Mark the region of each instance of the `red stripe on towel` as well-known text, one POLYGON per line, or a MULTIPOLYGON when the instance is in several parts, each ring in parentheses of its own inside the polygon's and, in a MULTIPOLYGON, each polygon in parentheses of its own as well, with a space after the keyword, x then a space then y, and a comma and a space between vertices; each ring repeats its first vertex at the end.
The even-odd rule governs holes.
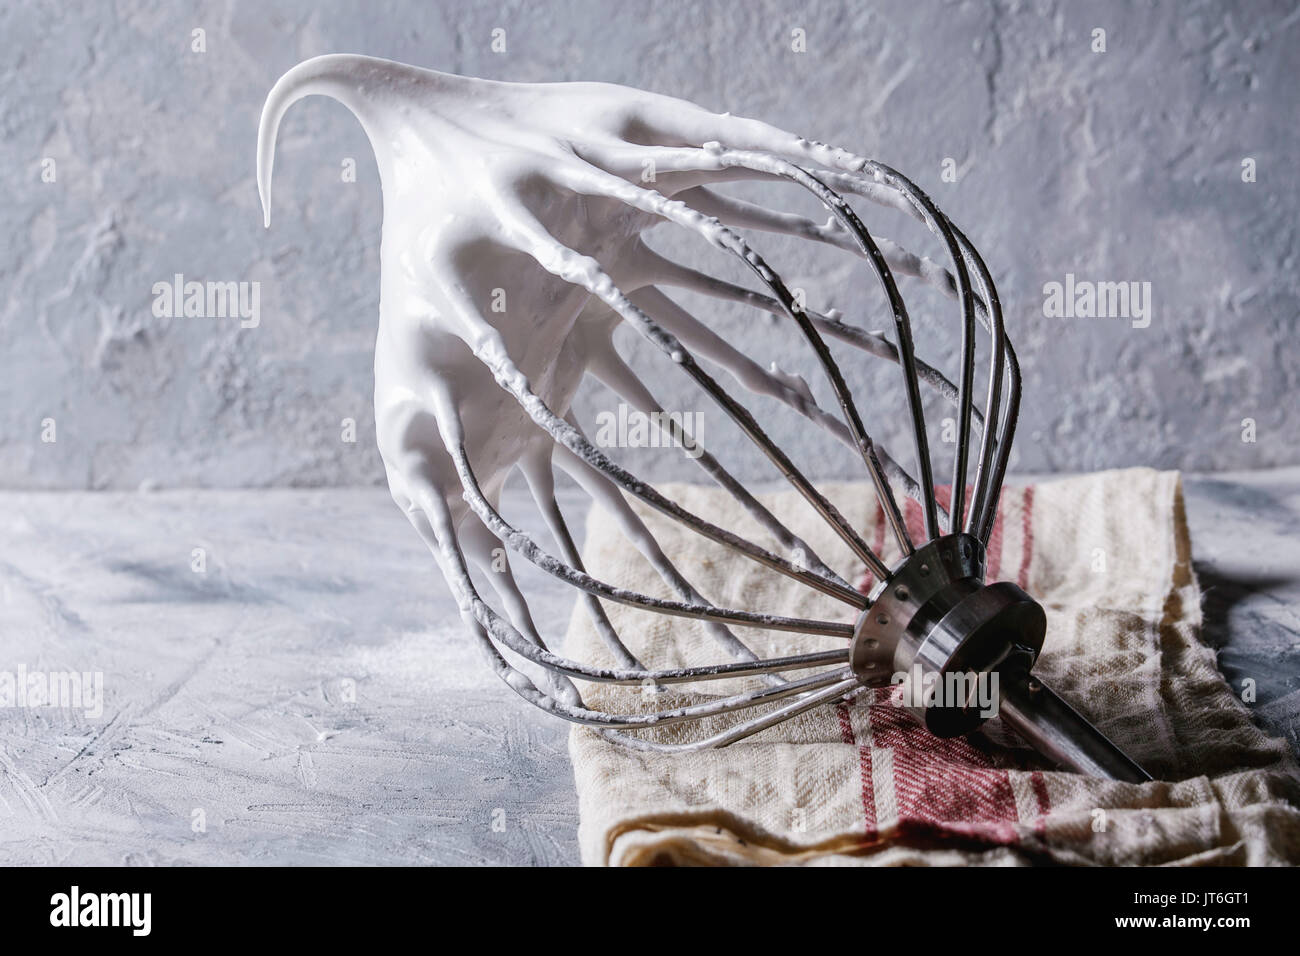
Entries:
MULTIPOLYGON (((1020 819, 1008 770, 995 766, 989 755, 964 738, 940 739, 931 736, 915 718, 895 704, 889 688, 860 696, 871 731, 869 741, 859 741, 854 732, 850 705, 836 707, 843 743, 857 747, 866 838, 873 842, 879 834, 873 778, 873 747, 890 751, 898 835, 974 840, 991 845, 1006 845, 1020 842, 1020 819)), ((1027 587, 1033 558, 1034 487, 1008 490, 1001 504, 1010 505, 1020 495, 1021 555, 1005 554, 1005 507, 1000 507, 989 538, 987 581, 997 580, 1004 564, 1016 569, 1017 584, 1027 587)), ((1029 777, 1037 807, 1032 829, 1042 835, 1051 806, 1044 775, 1036 770, 1029 777)), ((909 534, 917 544, 926 540, 922 505, 908 497, 900 502, 909 534)), ((883 508, 877 508, 873 531, 872 548, 881 553, 889 531, 883 508)), ((950 487, 936 487, 936 500, 944 509, 951 505, 950 487)), ((859 587, 866 593, 875 582, 868 573, 859 587)))
POLYGON ((892 749, 895 793, 900 832, 977 839, 1002 846, 1017 840, 1014 824, 1018 818, 1015 801, 1007 771, 993 767, 989 757, 964 738, 936 739, 914 718, 888 698, 883 698, 871 710, 873 737, 879 747, 892 749))

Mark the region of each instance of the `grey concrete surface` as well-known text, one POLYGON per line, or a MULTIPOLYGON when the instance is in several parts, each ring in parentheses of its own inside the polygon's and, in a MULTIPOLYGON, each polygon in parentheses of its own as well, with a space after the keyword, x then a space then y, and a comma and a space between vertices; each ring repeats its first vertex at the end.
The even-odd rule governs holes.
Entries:
MULTIPOLYGON (((0 707, 0 864, 385 864, 576 863, 576 801, 566 747, 567 726, 524 703, 487 670, 462 628, 431 558, 384 491, 359 489, 129 493, 0 493, 0 668, 103 673, 102 714, 90 718, 74 708, 0 707)), ((1264 729, 1300 744, 1300 468, 1185 480, 1196 567, 1205 593, 1205 639, 1220 650, 1221 668, 1236 688, 1249 677, 1259 688, 1252 710, 1264 729)), ((518 570, 544 636, 562 635, 574 597, 526 565, 518 570)), ((581 532, 581 511, 574 497, 563 500, 581 532)), ((522 503, 507 495, 507 515, 522 503)))
MULTIPOLYGON (((263 232, 254 179, 254 142, 261 101, 276 77, 299 60, 325 52, 356 51, 466 74, 514 80, 607 80, 674 94, 858 149, 907 171, 970 234, 993 267, 1026 372, 1026 403, 1018 448, 1020 468, 1039 472, 1137 464, 1207 470, 1292 464, 1300 460, 1295 337, 1300 300, 1296 240, 1300 8, 1290 2, 807 2, 474 2, 124 1, 110 5, 23 0, 0 7, 0 163, 7 172, 0 231, 0 487, 87 489, 369 484, 383 481, 373 439, 371 350, 378 305, 379 188, 369 145, 349 113, 323 98, 295 106, 281 133, 273 230, 263 232), (1045 318, 1043 286, 1070 273, 1082 280, 1150 282, 1150 326, 1138 329, 1123 318, 1045 318), (260 323, 155 317, 153 286, 182 273, 187 279, 260 283, 260 323), (357 421, 357 442, 341 441, 342 419, 357 421), (1254 420, 1256 441, 1243 442, 1243 419, 1254 420), (1094 52, 1095 29, 1105 30, 1106 52, 1094 52), (491 49, 495 29, 504 30, 505 52, 491 49), (806 53, 793 50, 796 29, 805 32, 806 53), (50 419, 58 440, 41 441, 50 419), (950 157, 957 182, 941 176, 950 157), (1242 182, 1248 158, 1257 181, 1242 182)), ((758 245, 815 304, 834 304, 871 329, 886 324, 879 290, 847 261, 764 240, 758 245)), ((779 326, 727 308, 702 312, 759 358, 814 376, 812 363, 779 326)), ((704 437, 748 479, 772 473, 695 393, 665 374, 660 387, 669 408, 706 411, 704 437)), ((902 394, 889 370, 849 369, 877 438, 905 450, 897 420, 902 394)), ((923 355, 952 367, 955 315, 950 307, 910 287, 923 355)), ((825 475, 856 475, 855 464, 790 418, 770 423, 796 460, 815 460, 825 475)), ((938 257, 936 245, 893 214, 870 214, 868 225, 938 257)), ((654 478, 692 475, 682 458, 629 453, 628 460, 654 478)), ((596 390, 581 399, 585 417, 612 405, 596 390)), ((643 366, 659 360, 630 345, 643 366)))

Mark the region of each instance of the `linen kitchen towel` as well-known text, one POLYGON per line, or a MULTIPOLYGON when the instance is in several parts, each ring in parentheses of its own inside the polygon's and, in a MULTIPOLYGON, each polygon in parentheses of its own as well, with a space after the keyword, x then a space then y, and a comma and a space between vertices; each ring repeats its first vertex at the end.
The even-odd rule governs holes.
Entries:
MULTIPOLYGON (((673 755, 633 751, 577 725, 569 738, 579 797, 581 852, 588 865, 719 864, 1300 864, 1300 774, 1285 742, 1265 736, 1217 670, 1214 652, 1199 640, 1201 610, 1177 473, 1132 468, 1005 489, 988 552, 988 580, 1014 580, 1045 605, 1048 639, 1035 671, 1158 779, 1138 786, 1055 771, 995 719, 972 737, 939 741, 924 731, 888 690, 865 691, 849 702, 821 707, 724 749, 673 755)), ((720 547, 638 504, 638 511, 687 579, 717 604, 830 620, 851 619, 846 606, 720 547)), ((607 603, 606 609, 627 645, 650 667, 688 666, 727 660, 701 623, 607 603)), ((595 577, 666 598, 675 597, 609 517, 596 510, 589 521, 584 560, 595 577)), ((864 569, 794 491, 757 496, 836 570, 864 579, 864 569)), ((708 486, 678 485, 663 489, 689 510, 775 549, 774 544, 729 494, 708 486)), ((890 565, 898 558, 869 484, 837 484, 822 488, 890 565)), ((591 706, 609 710, 652 710, 707 697, 609 685, 585 685, 591 706)), ((739 628, 734 631, 763 657, 831 649, 834 639, 739 628)), ((613 664, 580 605, 565 640, 569 657, 613 664)), ((734 717, 643 731, 662 741, 685 741, 721 728, 734 717)), ((710 692, 725 696, 753 686, 752 678, 710 684, 710 692)), ((919 506, 906 502, 913 538, 922 539, 919 506)))

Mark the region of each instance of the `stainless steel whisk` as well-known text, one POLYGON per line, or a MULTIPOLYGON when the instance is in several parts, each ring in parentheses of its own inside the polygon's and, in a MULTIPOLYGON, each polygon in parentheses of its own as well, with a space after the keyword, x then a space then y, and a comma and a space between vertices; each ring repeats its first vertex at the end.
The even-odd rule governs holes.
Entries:
MULTIPOLYGON (((299 63, 276 84, 265 105, 259 134, 258 181, 268 225, 275 132, 288 105, 311 92, 333 96, 358 115, 375 149, 384 189, 383 293, 376 356, 376 423, 391 490, 439 561, 466 622, 499 675, 521 696, 555 715, 597 727, 629 746, 668 752, 727 745, 823 704, 889 683, 898 672, 944 683, 952 675, 975 677, 958 701, 911 695, 912 712, 937 736, 969 734, 986 719, 972 696, 980 678, 998 677, 1001 718, 1043 754, 1072 769, 1131 782, 1149 776, 1032 673, 1046 633, 1044 609, 1014 583, 985 583, 985 557, 1016 427, 1022 381, 992 277, 975 247, 912 181, 883 164, 728 114, 713 114, 687 102, 608 84, 514 84, 483 81, 359 56, 331 55, 299 63), (628 323, 698 385, 758 448, 875 578, 869 595, 851 586, 703 448, 695 460, 784 550, 787 557, 709 522, 629 473, 588 440, 568 408, 590 361, 568 332, 585 322, 608 331, 599 360, 607 377, 626 369, 612 345, 612 327, 628 323), (587 572, 554 494, 553 461, 598 483, 603 500, 631 522, 625 494, 707 539, 845 605, 846 620, 812 620, 720 606, 703 597, 666 559, 655 568, 681 599, 665 600, 599 580, 587 572), (736 398, 696 359, 696 351, 838 435, 859 456, 902 557, 890 567, 736 398), (892 312, 894 340, 800 305, 779 276, 740 234, 746 227, 838 245, 870 262, 892 312), (784 316, 811 347, 840 408, 840 421, 818 406, 810 391, 768 374, 665 297, 655 284, 677 285, 784 316), (553 653, 538 633, 507 563, 492 583, 507 609, 504 616, 481 597, 469 572, 499 542, 582 594, 587 613, 617 666, 600 668, 553 653), (826 339, 895 363, 900 368, 917 465, 915 480, 872 441, 826 339), (731 658, 712 665, 659 669, 644 666, 620 639, 601 601, 701 621, 731 658), (958 299, 963 317, 957 384, 916 356, 909 313, 894 279, 896 267, 958 299), (743 676, 763 678, 758 689, 649 713, 610 713, 588 707, 574 682, 684 687, 743 676), (656 256, 639 243, 641 230, 666 220, 743 261, 767 290, 764 295, 656 256), (945 246, 952 273, 868 233, 844 193, 903 211, 922 222, 945 246), (715 193, 707 185, 741 179, 791 182, 810 192, 833 216, 825 226, 715 193), (948 510, 938 503, 921 396, 924 383, 957 407, 956 440, 948 510), (496 508, 506 474, 541 455, 546 467, 525 474, 560 556, 508 522, 496 508), (842 639, 840 650, 761 658, 727 629, 729 625, 842 639), (685 743, 662 743, 625 732, 734 714, 734 723, 685 743), (481 303, 501 284, 525 273, 526 318, 493 316, 481 303), (982 411, 974 407, 976 336, 981 326, 989 334, 989 371, 982 411), (912 540, 890 480, 921 505, 925 541, 912 540), (544 690, 504 655, 506 651, 549 672, 544 690), (603 266, 600 259, 630 249, 636 256, 632 270, 603 266), (645 279, 630 296, 618 284, 629 270, 645 279), (637 174, 658 163, 653 189, 637 174), (510 263, 497 277, 482 262, 510 263)), ((654 398, 634 376, 625 393, 653 410, 654 398)))

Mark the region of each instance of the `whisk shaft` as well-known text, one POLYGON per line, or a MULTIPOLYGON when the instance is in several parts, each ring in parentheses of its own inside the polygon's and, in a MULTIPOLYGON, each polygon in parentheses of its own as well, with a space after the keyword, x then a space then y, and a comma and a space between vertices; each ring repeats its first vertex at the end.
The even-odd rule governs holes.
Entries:
POLYGON ((1000 711, 1002 720, 1041 753, 1057 763, 1083 774, 1132 783, 1151 781, 1152 776, 1125 754, 1063 699, 1028 671, 1004 676, 1003 695, 1000 711))

